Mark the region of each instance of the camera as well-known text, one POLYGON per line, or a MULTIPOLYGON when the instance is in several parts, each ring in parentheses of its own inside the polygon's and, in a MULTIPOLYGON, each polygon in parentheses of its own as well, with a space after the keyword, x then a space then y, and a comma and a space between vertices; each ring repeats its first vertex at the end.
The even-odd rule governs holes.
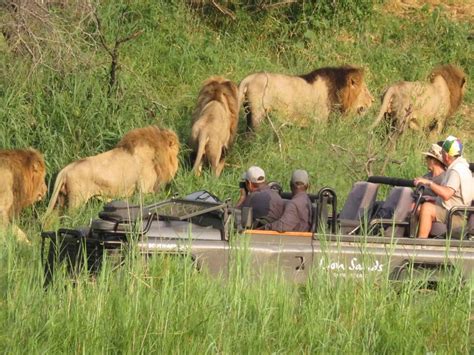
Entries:
POLYGON ((239 183, 239 187, 240 189, 244 189, 246 192, 247 194, 248 192, 246 184, 246 181, 240 181, 239 183))

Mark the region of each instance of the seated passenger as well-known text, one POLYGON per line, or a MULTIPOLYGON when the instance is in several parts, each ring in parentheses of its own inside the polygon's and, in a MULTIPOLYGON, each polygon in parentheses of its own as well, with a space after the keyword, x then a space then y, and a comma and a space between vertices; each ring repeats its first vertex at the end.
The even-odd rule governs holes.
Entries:
POLYGON ((256 228, 272 222, 278 219, 283 213, 284 207, 284 203, 277 190, 270 188, 265 180, 265 173, 259 166, 251 166, 244 175, 245 183, 245 188, 241 187, 240 190, 240 198, 235 208, 252 207, 253 213, 254 228, 256 228))
MULTIPOLYGON (((445 175, 446 167, 443 161, 442 152, 442 142, 435 143, 437 144, 432 144, 428 152, 421 153, 426 156, 426 164, 429 172, 422 177, 432 181, 437 184, 441 184, 443 180, 445 175)), ((423 196, 425 201, 435 201, 437 195, 428 187, 426 187, 423 192, 423 196)))
POLYGON ((283 215, 277 220, 271 223, 268 223, 263 227, 267 230, 274 230, 282 232, 287 231, 294 231, 307 232, 311 230, 312 213, 312 207, 310 199, 306 192, 309 185, 309 178, 308 173, 304 170, 294 170, 290 183, 292 194, 292 199, 286 203, 283 215))
MULTIPOLYGON (((442 158, 447 167, 446 173, 443 181, 439 184, 431 180, 424 178, 415 178, 415 185, 423 184, 430 188, 437 197, 435 203, 426 202, 422 205, 419 214, 419 223, 418 238, 428 238, 433 222, 437 221, 446 224, 449 209, 456 206, 470 206, 473 198, 474 190, 473 178, 467 162, 462 156, 462 144, 460 140, 450 135, 444 142, 442 148, 442 158)), ((463 216, 457 215, 453 217, 453 227, 461 227, 464 220, 463 216)))

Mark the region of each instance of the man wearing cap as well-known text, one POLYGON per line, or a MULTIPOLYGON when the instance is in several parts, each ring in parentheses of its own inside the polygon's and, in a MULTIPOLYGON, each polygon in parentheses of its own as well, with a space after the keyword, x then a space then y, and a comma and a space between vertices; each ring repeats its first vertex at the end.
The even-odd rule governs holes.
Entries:
POLYGON ((307 232, 311 230, 312 210, 311 201, 306 191, 307 191, 309 184, 309 178, 308 173, 304 170, 294 170, 290 183, 292 194, 292 198, 286 205, 283 215, 277 220, 271 223, 268 223, 264 226, 266 230, 274 230, 282 232, 287 231, 294 231, 307 232))
POLYGON ((245 189, 241 187, 241 196, 236 206, 237 208, 248 207, 252 207, 255 227, 258 227, 277 220, 283 213, 284 207, 284 203, 278 192, 275 190, 270 188, 266 182, 264 170, 257 166, 251 166, 244 175, 245 183, 245 189))
MULTIPOLYGON (((436 203, 424 203, 421 207, 419 215, 419 225, 418 238, 428 238, 433 222, 437 221, 443 223, 447 223, 447 218, 449 210, 453 207, 458 206, 470 206, 473 198, 474 190, 474 181, 467 161, 461 156, 462 152, 462 144, 460 140, 450 135, 444 142, 442 146, 442 155, 443 161, 447 167, 446 173, 443 181, 439 184, 425 178, 415 178, 415 185, 423 184, 429 187, 437 196, 436 203)), ((463 225, 463 217, 458 215, 453 216, 453 224, 455 227, 463 225)))

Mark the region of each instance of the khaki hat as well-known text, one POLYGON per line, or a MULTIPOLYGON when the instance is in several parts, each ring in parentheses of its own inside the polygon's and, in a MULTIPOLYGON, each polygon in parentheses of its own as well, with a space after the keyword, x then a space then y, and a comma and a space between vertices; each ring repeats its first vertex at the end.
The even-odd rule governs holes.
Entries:
POLYGON ((440 145, 436 144, 432 144, 428 152, 422 152, 423 155, 431 157, 437 160, 441 163, 444 164, 442 156, 442 148, 440 145))
POLYGON ((293 172, 291 179, 291 183, 295 184, 297 183, 301 183, 305 185, 308 185, 309 183, 309 176, 306 170, 298 169, 293 172))
POLYGON ((257 166, 251 166, 247 171, 245 174, 245 180, 246 180, 252 183, 261 183, 265 182, 265 174, 264 170, 257 166))

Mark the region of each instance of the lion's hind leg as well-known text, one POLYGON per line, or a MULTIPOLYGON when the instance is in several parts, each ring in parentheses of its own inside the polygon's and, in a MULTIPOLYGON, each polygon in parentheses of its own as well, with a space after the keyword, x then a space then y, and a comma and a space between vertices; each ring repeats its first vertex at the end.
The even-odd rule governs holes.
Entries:
POLYGON ((220 176, 225 165, 225 157, 227 152, 227 148, 222 146, 220 158, 217 164, 217 166, 215 170, 215 174, 217 178, 218 177, 220 176))
POLYGON ((219 142, 209 141, 207 148, 207 153, 206 153, 208 160, 210 166, 212 170, 216 177, 219 177, 223 169, 224 165, 224 157, 223 153, 224 147, 219 142))
POLYGON ((247 125, 247 131, 250 132, 254 131, 257 129, 261 122, 263 120, 267 113, 265 109, 261 103, 253 102, 244 105, 246 115, 247 125))

